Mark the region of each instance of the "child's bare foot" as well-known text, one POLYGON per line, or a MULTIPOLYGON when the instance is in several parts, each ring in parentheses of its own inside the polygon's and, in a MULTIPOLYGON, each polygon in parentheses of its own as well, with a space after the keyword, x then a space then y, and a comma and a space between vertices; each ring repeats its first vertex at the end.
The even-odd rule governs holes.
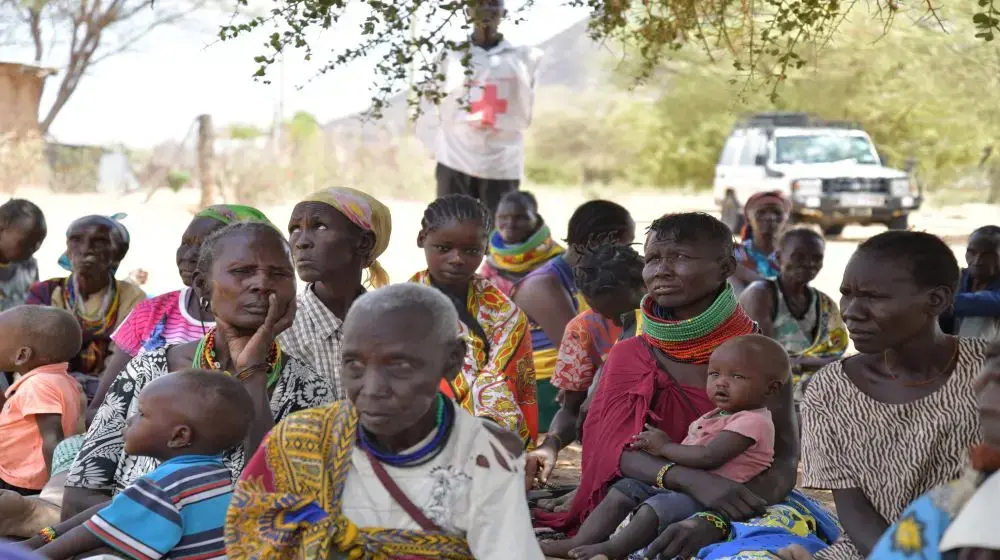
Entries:
POLYGON ((547 556, 561 558, 570 558, 570 551, 578 547, 578 543, 571 539, 566 539, 562 540, 548 540, 540 542, 540 546, 543 553, 547 556))
POLYGON ((610 549, 609 540, 598 544, 580 546, 571 550, 569 556, 575 560, 607 560, 610 558, 615 558, 614 551, 610 549))
POLYGON ((576 489, 571 492, 556 498, 539 500, 538 505, 539 508, 544 510, 558 513, 568 511, 571 504, 576 493, 576 489))

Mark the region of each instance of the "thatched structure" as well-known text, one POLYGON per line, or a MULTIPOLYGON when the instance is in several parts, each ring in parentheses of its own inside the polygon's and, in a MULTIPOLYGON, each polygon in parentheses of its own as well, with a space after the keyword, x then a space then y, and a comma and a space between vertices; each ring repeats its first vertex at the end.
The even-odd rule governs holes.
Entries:
POLYGON ((0 136, 18 136, 39 134, 38 114, 45 78, 55 73, 55 70, 34 66, 14 63, 0 62, 0 136))

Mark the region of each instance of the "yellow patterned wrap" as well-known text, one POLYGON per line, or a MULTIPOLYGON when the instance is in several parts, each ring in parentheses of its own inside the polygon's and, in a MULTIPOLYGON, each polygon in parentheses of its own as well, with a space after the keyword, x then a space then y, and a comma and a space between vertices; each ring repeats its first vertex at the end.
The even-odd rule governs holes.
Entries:
MULTIPOLYGON (((528 317, 499 289, 482 276, 477 275, 471 280, 467 298, 467 310, 476 320, 490 339, 488 355, 484 343, 461 322, 458 326, 460 333, 467 341, 467 351, 462 370, 448 388, 459 405, 472 415, 489 418, 516 433, 528 444, 536 440, 538 433, 538 413, 535 363, 533 359, 528 317)), ((413 276, 410 281, 431 285, 429 272, 423 271, 413 276)))
POLYGON ((464 538, 442 533, 355 526, 341 511, 341 498, 351 463, 351 455, 355 445, 358 416, 354 406, 345 400, 325 406, 296 413, 277 425, 259 450, 236 486, 227 516, 225 534, 228 559, 233 560, 326 560, 332 550, 351 560, 387 560, 398 557, 407 557, 464 560, 474 559, 464 538))

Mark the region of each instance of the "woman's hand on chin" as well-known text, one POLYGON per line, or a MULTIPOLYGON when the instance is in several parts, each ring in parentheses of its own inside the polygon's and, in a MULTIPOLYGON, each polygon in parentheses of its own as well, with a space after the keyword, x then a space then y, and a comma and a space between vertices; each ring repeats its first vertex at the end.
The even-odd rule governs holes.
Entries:
POLYGON ((729 519, 735 521, 743 521, 764 513, 768 504, 765 500, 741 484, 705 471, 689 470, 685 479, 684 492, 709 509, 723 514, 729 519))
POLYGON ((645 551, 644 557, 653 560, 670 560, 674 558, 694 558, 701 549, 712 544, 720 542, 726 538, 722 531, 706 520, 698 518, 690 518, 671 525, 653 541, 645 551))
POLYGON ((242 372, 248 368, 266 364, 271 348, 276 336, 291 326, 296 312, 296 303, 294 298, 284 306, 278 306, 275 294, 270 294, 269 299, 268 311, 264 321, 251 337, 237 335, 233 329, 216 317, 217 323, 225 334, 231 357, 237 371, 233 373, 242 372))

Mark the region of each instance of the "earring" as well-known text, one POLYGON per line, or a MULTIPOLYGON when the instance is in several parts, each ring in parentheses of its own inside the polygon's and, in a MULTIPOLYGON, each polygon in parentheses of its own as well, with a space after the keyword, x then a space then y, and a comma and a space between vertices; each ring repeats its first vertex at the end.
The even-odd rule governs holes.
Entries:
POLYGON ((209 311, 210 309, 210 302, 207 298, 203 297, 199 297, 199 305, 203 311, 209 311))

